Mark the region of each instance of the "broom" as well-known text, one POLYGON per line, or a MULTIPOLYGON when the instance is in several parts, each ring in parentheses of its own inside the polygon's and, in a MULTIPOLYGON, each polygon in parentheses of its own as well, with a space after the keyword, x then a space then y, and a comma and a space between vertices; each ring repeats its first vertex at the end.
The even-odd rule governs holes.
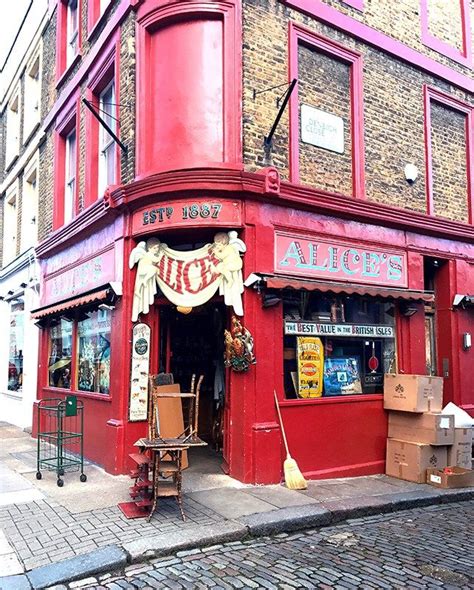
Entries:
POLYGON ((291 456, 289 452, 288 445, 277 398, 276 391, 274 392, 275 403, 279 419, 280 426, 286 451, 286 458, 283 465, 285 482, 288 489, 298 490, 307 489, 307 483, 296 462, 291 456))

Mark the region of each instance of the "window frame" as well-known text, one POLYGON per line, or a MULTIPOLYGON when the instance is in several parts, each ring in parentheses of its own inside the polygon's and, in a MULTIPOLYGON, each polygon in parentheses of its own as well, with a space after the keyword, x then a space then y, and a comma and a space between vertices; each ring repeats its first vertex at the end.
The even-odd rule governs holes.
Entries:
MULTIPOLYGON (((87 81, 86 98, 92 104, 96 111, 100 109, 100 97, 103 92, 112 82, 114 83, 115 103, 112 114, 115 118, 115 134, 120 137, 119 115, 120 109, 118 105, 120 94, 119 68, 120 64, 120 43, 118 34, 115 34, 105 48, 100 59, 90 73, 87 81)), ((85 187, 84 204, 86 208, 102 198, 104 193, 99 193, 100 157, 100 138, 102 127, 92 113, 87 108, 86 115, 86 159, 89 164, 85 171, 85 187)), ((114 185, 120 184, 121 178, 121 160, 119 147, 116 143, 113 149, 115 160, 115 174, 114 185)))
POLYGON ((13 163, 19 155, 20 149, 20 130, 21 126, 20 99, 20 88, 18 84, 8 102, 7 112, 6 133, 5 158, 5 169, 8 169, 13 163))
POLYGON ((100 25, 103 20, 114 2, 114 0, 88 0, 88 13, 87 18, 88 28, 87 26, 88 40, 92 36, 100 25))
POLYGON ((58 0, 57 21, 56 58, 56 86, 59 86, 80 58, 82 50, 82 29, 81 24, 82 4, 82 0, 58 0), (69 50, 70 43, 70 26, 69 21, 70 15, 69 4, 74 1, 77 2, 77 24, 76 35, 77 43, 74 53, 69 50))
POLYGON ((77 215, 79 208, 78 192, 80 178, 79 177, 79 142, 80 138, 78 133, 80 129, 79 106, 79 89, 72 98, 61 119, 57 121, 55 132, 55 156, 54 160, 56 173, 55 175, 54 192, 53 223, 53 229, 57 229, 65 224, 65 208, 66 164, 66 139, 75 128, 76 133, 76 144, 75 173, 76 187, 72 209, 72 216, 71 221, 77 215))
POLYGON ((25 97, 28 96, 28 101, 25 100, 24 108, 23 127, 23 144, 25 145, 41 121, 41 85, 42 81, 41 74, 42 61, 39 47, 34 56, 30 61, 25 71, 25 97), (36 103, 33 102, 36 97, 36 103))
POLYGON ((473 65, 472 54, 471 27, 469 0, 457 0, 460 2, 462 35, 463 43, 463 49, 461 52, 455 47, 431 34, 429 28, 429 9, 428 4, 429 0, 420 0, 421 41, 425 46, 450 59, 458 63, 466 66, 472 69, 473 65))
POLYGON ((23 252, 37 243, 38 219, 39 187, 39 161, 36 156, 27 166, 24 173, 23 178, 22 210, 21 233, 21 248, 23 252), (25 210, 29 211, 33 208, 34 216, 32 217, 25 215, 25 210), (35 177, 34 182, 34 188, 32 180, 33 176, 35 177), (26 219, 29 219, 29 223, 27 223, 26 219))
MULTIPOLYGON (((85 311, 90 312, 101 311, 98 305, 95 306, 78 308, 72 312, 70 311, 63 314, 64 319, 71 322, 71 362, 70 381, 71 385, 69 388, 50 385, 49 377, 49 361, 51 354, 51 330, 54 321, 61 320, 61 316, 54 316, 50 317, 45 328, 46 345, 47 357, 46 357, 43 389, 53 393, 66 393, 111 402, 112 398, 111 377, 109 377, 109 393, 92 392, 78 389, 79 349, 79 331, 78 327, 81 320, 81 315, 85 311)), ((113 311, 110 311, 110 355, 112 355, 113 311)))
POLYGON ((25 310, 24 293, 17 295, 15 299, 8 301, 9 305, 9 324, 8 347, 8 367, 7 390, 10 395, 16 395, 22 398, 23 390, 24 357, 25 335, 25 321, 26 315, 25 310), (23 360, 21 373, 22 377, 22 383, 18 389, 10 389, 9 379, 10 363, 11 358, 10 354, 11 338, 12 334, 11 325, 12 316, 18 316, 19 314, 23 314, 22 329, 22 340, 23 344, 22 355, 23 360), (12 309, 13 305, 17 304, 21 298, 22 309, 14 311, 12 309))
MULTIPOLYGON (((352 197, 362 199, 366 199, 365 182, 364 124, 363 89, 363 59, 361 54, 345 47, 338 43, 315 33, 308 29, 293 22, 289 22, 289 80, 299 79, 298 70, 298 51, 300 44, 320 51, 350 66, 350 97, 352 125, 350 129, 352 150, 352 197)), ((300 133, 299 126, 299 99, 298 86, 297 84, 289 100, 289 156, 290 182, 300 183, 299 168, 300 133)))
POLYGON ((468 223, 473 225, 474 221, 474 143, 472 139, 473 135, 474 107, 436 89, 425 84, 423 87, 425 148, 426 192, 426 213, 435 217, 434 206, 433 173, 431 129, 431 103, 435 102, 465 115, 466 117, 465 127, 466 149, 466 167, 467 187, 466 196, 468 208, 468 223))
POLYGON ((2 262, 4 267, 11 263, 17 257, 18 235, 18 221, 19 199, 20 195, 19 190, 19 181, 17 180, 7 189, 4 199, 4 211, 3 215, 4 221, 3 244, 3 253, 2 262), (8 220, 7 217, 8 206, 13 207, 14 211, 12 214, 8 213, 8 220), (7 240, 11 239, 11 243, 8 247, 7 240))

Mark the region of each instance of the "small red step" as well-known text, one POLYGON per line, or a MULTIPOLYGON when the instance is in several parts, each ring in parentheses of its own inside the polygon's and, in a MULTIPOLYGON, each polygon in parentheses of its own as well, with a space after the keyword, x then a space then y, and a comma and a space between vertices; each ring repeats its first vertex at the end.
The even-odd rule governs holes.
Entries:
POLYGON ((139 453, 131 453, 133 454, 129 454, 129 457, 139 465, 143 465, 148 464, 150 463, 150 459, 147 455, 139 453))

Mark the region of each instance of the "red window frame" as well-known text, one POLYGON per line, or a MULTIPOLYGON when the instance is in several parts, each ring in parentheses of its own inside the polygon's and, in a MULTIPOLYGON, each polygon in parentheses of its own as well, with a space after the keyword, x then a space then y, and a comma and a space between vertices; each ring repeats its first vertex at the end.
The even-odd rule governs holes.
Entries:
POLYGON ((459 0, 461 9, 461 20, 463 43, 463 49, 461 52, 455 47, 431 34, 429 30, 429 19, 428 0, 420 0, 421 39, 423 44, 433 50, 461 64, 472 68, 472 47, 471 34, 470 11, 469 0, 459 0))
POLYGON ((88 39, 92 36, 104 17, 109 12, 110 8, 114 1, 115 0, 109 0, 103 12, 100 14, 100 6, 101 0, 88 0, 88 4, 87 27, 88 39))
POLYGON ((465 115, 466 159, 467 185, 468 221, 472 225, 474 222, 474 188, 472 180, 474 177, 474 155, 473 151, 474 147, 474 128, 473 124, 474 118, 474 107, 425 84, 423 88, 424 98, 424 113, 425 147, 426 187, 426 206, 428 215, 434 215, 433 185, 432 151, 431 132, 431 103, 434 102, 448 107, 465 115))
MULTIPOLYGON (((99 97, 101 93, 113 79, 115 86, 115 100, 118 104, 120 95, 119 78, 120 54, 119 36, 117 32, 104 50, 101 57, 89 74, 86 92, 86 97, 98 111, 99 105, 99 97)), ((86 168, 85 189, 85 207, 89 206, 103 196, 98 193, 99 155, 99 143, 100 123, 88 109, 86 115, 86 160, 89 164, 86 168)), ((115 163, 116 167, 115 184, 120 184, 120 147, 115 144, 115 163)), ((119 108, 116 105, 114 115, 118 120, 119 108)), ((117 135, 119 135, 119 130, 117 125, 117 135)))
MULTIPOLYGON (((350 93, 352 126, 351 127, 352 151, 352 196, 358 198, 365 198, 365 164, 364 141, 363 84, 363 62, 362 55, 341 45, 330 39, 321 36, 291 21, 289 25, 289 79, 298 79, 298 49, 300 44, 317 49, 330 56, 350 66, 350 93)), ((298 85, 296 85, 290 100, 290 128, 289 133, 290 151, 290 181, 296 183, 300 181, 299 170, 299 151, 300 147, 299 134, 299 104, 298 85)))
POLYGON ((82 0, 77 0, 78 24, 78 31, 77 52, 69 64, 67 62, 67 46, 68 42, 67 35, 68 0, 58 0, 57 11, 57 23, 56 46, 56 86, 59 86, 80 58, 82 50, 82 37, 81 22, 82 0))
POLYGON ((79 92, 77 91, 67 105, 70 107, 63 110, 62 116, 58 118, 55 130, 55 143, 54 166, 55 170, 54 181, 53 220, 53 229, 57 229, 64 225, 65 176, 66 156, 66 139, 73 129, 76 129, 76 182, 73 206, 73 218, 78 214, 79 160, 79 153, 80 139, 79 132, 80 128, 79 109, 79 92))

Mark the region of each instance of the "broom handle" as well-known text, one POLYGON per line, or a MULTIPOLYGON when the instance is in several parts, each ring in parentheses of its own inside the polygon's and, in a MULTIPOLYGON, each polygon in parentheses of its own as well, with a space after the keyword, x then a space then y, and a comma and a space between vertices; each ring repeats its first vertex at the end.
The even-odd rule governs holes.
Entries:
POLYGON ((288 447, 288 445, 284 428, 280 410, 277 395, 275 389, 274 391, 274 395, 276 407, 279 419, 280 426, 282 433, 284 443, 287 455, 288 456, 290 455, 288 447))

